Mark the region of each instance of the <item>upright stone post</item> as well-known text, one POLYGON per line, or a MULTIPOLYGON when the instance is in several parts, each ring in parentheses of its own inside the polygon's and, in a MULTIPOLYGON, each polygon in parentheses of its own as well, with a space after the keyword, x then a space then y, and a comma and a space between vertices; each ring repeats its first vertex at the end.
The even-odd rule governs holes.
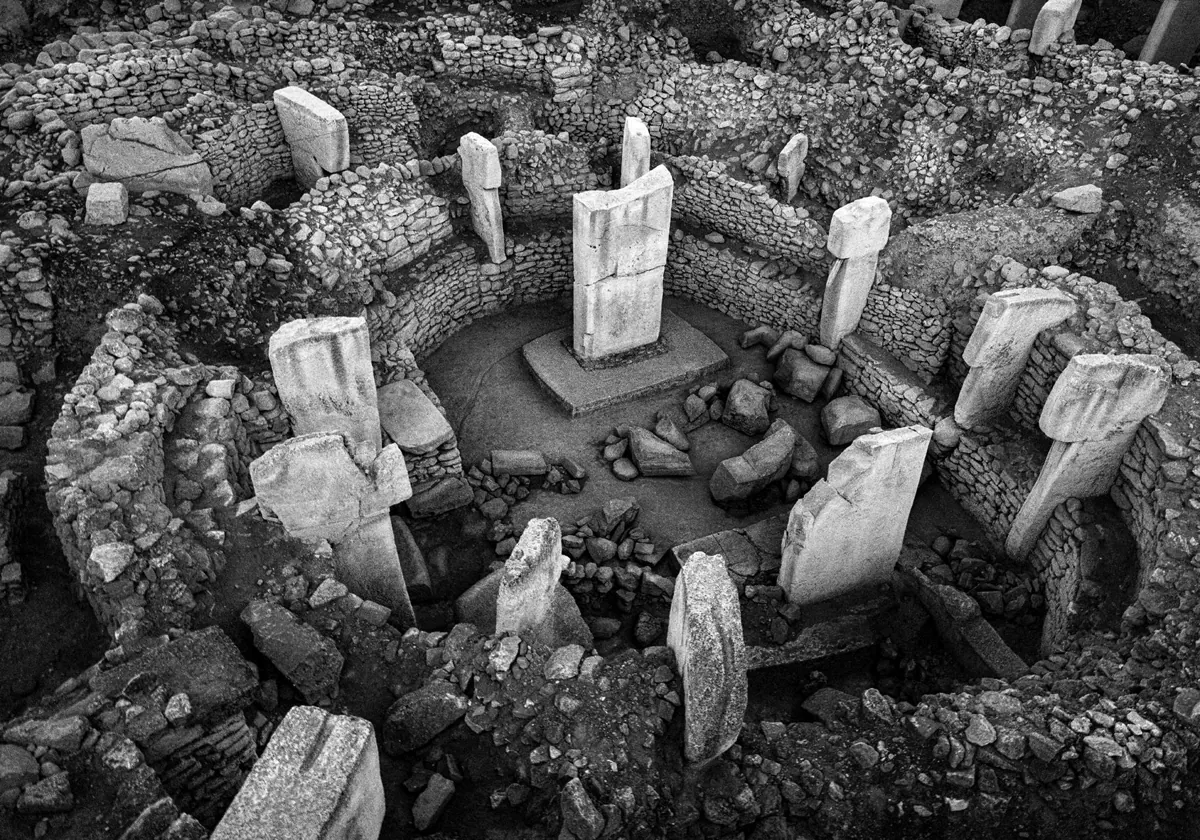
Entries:
POLYGON ((350 164, 348 124, 344 116, 333 106, 301 88, 291 86, 274 91, 273 98, 284 134, 290 149, 297 180, 310 189, 321 177, 348 169, 350 164))
POLYGON ((470 201, 472 223, 476 232, 487 246, 490 260, 497 264, 504 262, 506 255, 502 211, 499 194, 499 189, 502 183, 502 172, 498 150, 493 143, 476 133, 472 132, 461 136, 458 151, 460 157, 463 183, 470 201))
POLYGON ((506 560, 499 586, 496 608, 496 632, 522 634, 540 627, 550 615, 560 578, 569 561, 562 553, 561 528, 554 518, 535 519, 529 521, 516 546, 506 560))
POLYGON ((609 191, 589 191, 575 194, 573 221, 574 307, 573 349, 577 357, 590 361, 656 342, 660 335, 664 272, 669 241, 674 180, 666 167, 661 165, 625 188, 609 191))
POLYGON ((963 354, 963 360, 971 367, 954 407, 954 420, 960 426, 968 429, 985 425, 1009 410, 1038 334, 1070 317, 1077 310, 1074 299, 1059 290, 1028 288, 996 292, 988 297, 963 354))
POLYGON ((778 155, 776 165, 778 176, 784 182, 786 202, 791 202, 798 191, 799 184, 806 170, 806 160, 809 148, 809 137, 803 133, 797 133, 791 138, 778 155))
POLYGON ((301 435, 316 432, 341 432, 352 445, 370 444, 374 453, 380 449, 382 440, 368 330, 364 317, 321 317, 291 321, 284 325, 270 337, 268 353, 279 395, 293 422, 294 434, 301 435))
POLYGON ((1055 43, 1064 33, 1073 30, 1083 0, 1048 0, 1038 14, 1032 30, 1029 48, 1030 53, 1036 55, 1045 55, 1050 45, 1055 43))
POLYGON ((815 603, 867 585, 888 580, 901 551, 906 528, 933 430, 916 425, 860 436, 829 465, 828 478, 819 481, 792 508, 783 538, 779 582, 789 602, 800 604, 815 603))
POLYGON ((832 216, 827 239, 827 248, 836 259, 828 278, 822 306, 819 332, 822 345, 832 350, 837 350, 843 338, 857 329, 876 272, 879 254, 888 242, 891 211, 887 201, 880 197, 868 196, 857 200, 838 209, 832 216))
POLYGON ((723 556, 696 552, 684 563, 676 581, 670 612, 667 642, 675 654, 678 669, 682 679, 685 721, 684 752, 688 761, 704 764, 717 758, 736 742, 742 728, 748 697, 745 650, 738 593, 729 576, 723 556))
MULTIPOLYGON (((319 432, 284 440, 250 464, 250 476, 261 510, 278 518, 288 535, 301 539, 326 540, 334 547, 335 576, 355 593, 391 608, 408 627, 416 623, 399 559, 389 516, 389 508, 413 495, 402 453, 394 443, 365 463, 347 451, 347 441, 339 433, 319 432)), ((366 448, 359 446, 356 454, 362 455, 366 448)))
POLYGON ((627 116, 624 122, 622 146, 620 187, 624 188, 648 173, 650 169, 651 153, 651 139, 646 124, 638 117, 627 116))
POLYGON ((1039 427, 1054 441, 1035 485, 1015 517, 1004 548, 1011 557, 1022 560, 1029 555, 1057 506, 1070 498, 1087 498, 1107 493, 1115 479, 1121 461, 1142 421, 1162 408, 1171 382, 1158 357, 1147 355, 1090 355, 1075 356, 1056 382, 1039 417, 1039 427))
POLYGON ((211 840, 246 840, 250 838, 286 838, 293 840, 376 840, 379 836, 386 806, 377 745, 372 724, 360 718, 333 714, 313 706, 296 706, 287 713, 211 836, 211 840))
POLYGON ((1032 30, 1039 13, 1048 0, 1013 0, 1006 23, 1011 30, 1026 29, 1032 30))
POLYGON ((1141 61, 1149 63, 1163 62, 1173 66, 1189 62, 1200 45, 1200 3, 1195 0, 1163 0, 1151 31, 1139 57, 1141 61))

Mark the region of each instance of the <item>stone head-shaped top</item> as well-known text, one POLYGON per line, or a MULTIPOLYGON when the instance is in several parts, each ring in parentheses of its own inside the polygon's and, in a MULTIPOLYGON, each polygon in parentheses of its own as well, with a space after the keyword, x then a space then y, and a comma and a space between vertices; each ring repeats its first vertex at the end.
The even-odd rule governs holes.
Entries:
POLYGON ((836 259, 850 259, 878 253, 886 246, 888 240, 892 213, 887 201, 879 196, 868 196, 844 205, 834 212, 830 223, 827 240, 827 248, 836 259))
POLYGON ((461 136, 458 149, 462 170, 462 178, 465 185, 482 189, 498 189, 502 183, 502 171, 497 147, 489 140, 476 132, 470 132, 461 136))
POLYGON ((1045 434, 1057 441, 1068 442, 1102 439, 1114 433, 1126 431, 1162 408, 1168 392, 1170 379, 1162 361, 1156 356, 1137 354, 1114 355, 1087 354, 1074 357, 1055 383, 1046 401, 1039 419, 1039 425, 1045 434))

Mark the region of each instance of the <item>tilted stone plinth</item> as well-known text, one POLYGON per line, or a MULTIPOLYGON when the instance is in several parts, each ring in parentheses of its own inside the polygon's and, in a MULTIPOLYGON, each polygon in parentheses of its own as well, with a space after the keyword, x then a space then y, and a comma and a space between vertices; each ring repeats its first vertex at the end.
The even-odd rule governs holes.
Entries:
POLYGON ((785 201, 791 202, 796 194, 801 180, 806 170, 806 160, 809 148, 809 137, 803 133, 797 133, 788 142, 777 156, 776 167, 779 178, 784 182, 785 192, 785 201))
POLYGON ((1082 0, 1048 0, 1038 13, 1036 20, 1033 26, 1028 51, 1035 55, 1045 55, 1050 45, 1055 43, 1064 33, 1073 29, 1082 4, 1082 0))
POLYGON ((381 445, 381 432, 376 389, 371 360, 370 339, 365 319, 360 317, 319 317, 288 322, 278 329, 269 340, 268 354, 280 398, 292 419, 294 433, 300 435, 317 432, 341 432, 353 446, 369 442, 377 452, 381 445))
POLYGON ((416 623, 406 587, 389 518, 389 508, 413 495, 402 453, 395 444, 389 445, 364 467, 356 463, 341 434, 322 432, 287 439, 250 464, 250 475, 260 507, 278 518, 288 535, 302 539, 329 541, 334 547, 336 577, 357 594, 389 607, 410 627, 416 623))
POLYGON ((498 264, 505 261, 505 238, 499 189, 502 183, 502 172, 498 150, 492 142, 477 133, 471 132, 461 136, 458 151, 461 160, 462 180, 470 201, 473 228, 486 245, 492 262, 498 264))
POLYGON ((334 714, 313 706, 298 706, 291 709, 271 737, 269 743, 213 833, 210 840, 377 840, 382 827, 385 803, 376 738, 371 723, 360 718, 334 714))
POLYGON ((954 420, 964 428, 973 428, 985 425, 1009 411, 1038 333, 1070 318, 1077 308, 1073 298, 1058 290, 1029 288, 1000 291, 989 296, 963 353, 963 359, 970 368, 954 408, 954 420))
POLYGON ((837 350, 843 338, 856 330, 876 273, 879 252, 887 245, 892 210, 885 199, 869 196, 850 203, 836 210, 831 220, 827 240, 827 248, 836 259, 829 275, 823 299, 820 323, 820 343, 831 350, 837 350))
POLYGON ((685 562, 677 578, 670 611, 667 644, 675 653, 678 670, 682 678, 685 720, 684 753, 690 762, 705 763, 717 758, 736 742, 741 730, 747 705, 746 655, 737 590, 728 575, 725 557, 696 552, 685 562))
POLYGON ((561 574, 569 561, 562 553, 561 529, 557 521, 551 518, 540 519, 536 518, 529 521, 516 546, 506 560, 496 601, 496 633, 521 633, 530 631, 545 622, 550 613, 561 574))
POLYGON ((828 478, 819 481, 792 508, 782 542, 783 552, 779 581, 789 602, 800 604, 815 603, 869 584, 887 581, 902 549, 904 535, 933 430, 920 426, 910 426, 859 437, 829 465, 828 478))
POLYGON ((674 180, 665 166, 659 166, 627 187, 618 190, 581 192, 574 196, 573 240, 574 272, 574 321, 573 346, 575 354, 582 359, 597 359, 656 342, 660 334, 664 268, 668 251, 674 180))
POLYGON ((642 120, 636 117, 627 116, 624 122, 622 144, 620 187, 624 188, 649 172, 651 157, 651 140, 647 126, 642 120))
POLYGON ((328 103, 299 87, 291 86, 274 91, 273 99, 284 134, 290 148, 296 180, 309 189, 322 177, 348 169, 350 165, 349 135, 347 122, 342 113, 328 103))
POLYGON ((1004 547, 1012 558, 1023 559, 1029 555, 1057 506, 1070 498, 1089 498, 1107 493, 1116 477, 1119 465, 1142 421, 1162 408, 1171 382, 1160 358, 1148 355, 1115 355, 1089 354, 1074 357, 1054 385, 1040 415, 1039 426, 1054 442, 1033 488, 1016 515, 1004 547))

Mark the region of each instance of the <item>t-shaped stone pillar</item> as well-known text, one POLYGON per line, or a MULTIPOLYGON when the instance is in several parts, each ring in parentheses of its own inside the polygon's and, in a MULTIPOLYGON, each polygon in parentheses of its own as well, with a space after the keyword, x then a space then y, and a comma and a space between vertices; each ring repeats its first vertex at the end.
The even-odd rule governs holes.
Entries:
POLYGON ((888 580, 901 551, 906 527, 933 431, 916 425, 860 436, 829 465, 828 478, 819 481, 792 508, 783 539, 779 584, 790 602, 798 604, 815 603, 866 585, 888 580))
POLYGON ((963 354, 963 359, 970 367, 954 409, 954 421, 964 429, 985 425, 1009 409, 1038 334, 1070 317, 1077 310, 1074 299, 1059 290, 1028 288, 996 292, 988 297, 963 354))
POLYGON ((391 608, 409 626, 415 626, 415 616, 408 595, 389 516, 389 508, 411 497, 412 491, 402 453, 394 443, 369 460, 355 460, 340 433, 318 432, 284 440, 250 464, 250 475, 260 508, 275 515, 289 535, 300 539, 326 540, 334 546, 335 574, 351 591, 391 608))
POLYGON ((322 317, 287 322, 270 337, 268 353, 279 395, 292 420, 295 434, 300 435, 315 432, 341 432, 352 445, 371 444, 373 454, 379 450, 382 440, 368 329, 364 318, 322 317))
POLYGON ((291 152, 296 178, 305 187, 312 188, 318 179, 328 174, 340 172, 350 168, 349 133, 346 119, 336 108, 302 88, 291 86, 274 91, 273 98, 283 131, 291 152))
POLYGON ((869 195, 837 209, 831 219, 826 246, 836 259, 828 278, 824 295, 820 323, 820 343, 831 350, 837 350, 843 338, 856 330, 875 276, 879 253, 888 242, 891 211, 887 201, 879 197, 869 195))
POLYGON ((1107 493, 1114 481, 1121 461, 1142 421, 1162 408, 1169 388, 1169 378, 1158 357, 1146 355, 1091 355, 1074 356, 1053 387, 1039 419, 1039 427, 1054 441, 1034 487, 1014 519, 1005 547, 1011 558, 1022 559, 1029 555, 1057 506, 1070 498, 1087 498, 1107 493))
POLYGON ((499 190, 502 183, 502 172, 498 151, 494 144, 477 133, 472 132, 461 136, 458 152, 460 157, 463 183, 470 201, 472 223, 476 232, 488 247, 490 261, 497 264, 505 261, 505 240, 499 190))
POLYGON ((678 670, 682 678, 685 721, 685 757, 691 762, 706 763, 718 757, 736 742, 742 728, 748 697, 745 650, 738 593, 730 578, 724 557, 696 552, 688 558, 676 580, 669 618, 667 644, 675 653, 678 670))
POLYGON ((651 139, 646 124, 637 117, 627 116, 624 123, 622 148, 620 187, 624 188, 649 172, 651 156, 651 139))
POLYGON ((1064 33, 1073 29, 1083 0, 1048 0, 1039 12, 1033 26, 1029 48, 1030 53, 1036 55, 1045 55, 1050 45, 1056 42, 1064 33))
POLYGON ((668 250, 674 182, 666 166, 658 166, 642 178, 619 190, 581 192, 574 196, 573 233, 574 297, 573 351, 580 359, 598 359, 656 342, 660 335, 664 269, 668 250))
POLYGON ((797 133, 791 138, 778 155, 776 163, 778 177, 783 180, 785 187, 785 202, 791 202, 796 194, 800 182, 806 170, 806 160, 809 149, 809 137, 803 133, 797 133))

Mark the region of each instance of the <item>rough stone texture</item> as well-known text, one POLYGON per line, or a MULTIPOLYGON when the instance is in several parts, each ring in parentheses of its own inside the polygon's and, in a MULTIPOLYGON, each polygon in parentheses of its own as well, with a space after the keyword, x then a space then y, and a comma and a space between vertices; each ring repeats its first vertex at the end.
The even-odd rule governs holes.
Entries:
POLYGON ((932 432, 924 427, 910 426, 860 437, 829 465, 828 480, 821 480, 792 508, 783 542, 783 557, 779 580, 789 601, 799 604, 814 603, 871 583, 886 582, 900 553, 909 513, 918 485, 932 432))
POLYGON ((633 462, 643 476, 652 477, 690 476, 695 474, 695 469, 688 455, 648 430, 633 426, 629 431, 629 450, 633 462))
POLYGON ((609 192, 593 191, 576 194, 574 202, 573 231, 574 267, 574 352, 582 359, 597 359, 655 342, 659 338, 663 290, 663 273, 667 257, 674 180, 666 166, 660 166, 626 188, 609 192))
POLYGON ((809 137, 803 133, 797 133, 790 138, 778 155, 776 163, 776 167, 780 177, 784 181, 785 201, 791 202, 795 196, 806 169, 806 160, 809 149, 809 137))
POLYGON ((1032 55, 1045 55, 1050 47, 1065 33, 1073 29, 1082 4, 1082 0, 1048 0, 1038 13, 1033 27, 1028 49, 1032 55))
POLYGON ((462 164, 462 179, 470 201, 472 222, 475 232, 485 242, 491 262, 499 264, 505 261, 505 238, 500 193, 502 182, 502 172, 498 150, 492 142, 475 132, 470 132, 461 137, 458 151, 462 164))
POLYGON ((747 704, 746 657, 737 592, 727 572, 724 557, 694 553, 685 563, 677 580, 672 600, 668 632, 668 645, 674 651, 683 683, 685 721, 684 754, 689 761, 703 764, 717 758, 733 745, 740 733, 747 704))
POLYGON ((1195 3, 1188 0, 1164 0, 1159 10, 1150 33, 1139 55, 1139 61, 1150 63, 1162 62, 1173 66, 1189 63, 1200 43, 1200 10, 1195 3))
POLYGON ((651 149, 651 139, 646 124, 637 117, 627 116, 624 122, 622 138, 620 188, 626 187, 650 171, 651 149))
POLYGON ((1088 184, 1064 189, 1054 194, 1051 198, 1052 203, 1058 208, 1073 212, 1090 214, 1099 213, 1103 208, 1103 192, 1101 188, 1093 184, 1088 184))
POLYGON ((85 223, 91 225, 116 225, 125 223, 129 213, 128 190, 124 183, 117 182, 93 183, 87 190, 85 223))
POLYGON ((882 418, 877 410, 857 394, 833 399, 823 407, 821 413, 822 428, 830 445, 839 446, 847 444, 874 428, 882 426, 882 418))
MULTIPOLYGON (((525 633, 522 639, 553 649, 572 644, 590 647, 594 640, 591 631, 581 615, 577 602, 561 582, 553 587, 547 617, 543 622, 525 633)), ((462 594, 455 602, 455 612, 459 621, 472 623, 485 633, 496 633, 497 599, 505 571, 502 567, 479 581, 462 594)))
POLYGON ((420 748, 464 716, 469 706, 467 698, 454 686, 443 681, 434 681, 417 690, 404 695, 389 707, 383 727, 383 746, 388 753, 394 755, 420 748))
POLYGON ((241 618, 252 631, 256 648, 273 663, 310 703, 331 699, 336 694, 343 662, 343 658, 334 643, 307 625, 302 623, 286 608, 263 601, 253 601, 241 612, 241 618))
POLYGON ((438 821, 448 806, 455 792, 455 783, 438 773, 434 773, 426 787, 418 797, 413 807, 413 814, 414 826, 418 831, 425 831, 438 821))
POLYGON ((97 124, 84 126, 81 132, 83 160, 88 172, 103 181, 121 181, 132 193, 156 190, 185 194, 199 193, 207 195, 212 193, 212 176, 207 164, 180 135, 158 119, 150 120, 135 117, 114 119, 109 125, 97 124))
POLYGON ((538 476, 545 475, 549 470, 549 466, 544 455, 540 452, 535 450, 492 450, 490 456, 494 474, 506 474, 512 476, 538 476))
POLYGON ((739 379, 733 383, 726 398, 721 420, 724 424, 747 435, 757 435, 766 431, 770 424, 768 412, 771 396, 769 391, 757 384, 745 379, 739 379))
MULTIPOLYGON (((877 196, 869 196, 840 207, 832 216, 828 232, 827 249, 837 260, 848 260, 876 255, 887 245, 892 212, 887 201, 877 196)), ((836 343, 823 342, 826 346, 835 347, 836 343)))
POLYGON ((798 436, 795 430, 785 421, 779 419, 773 423, 763 440, 749 448, 741 455, 722 461, 714 472, 709 483, 710 492, 716 502, 726 502, 750 497, 784 476, 791 465, 792 457, 798 436))
POLYGON ((495 630, 499 633, 514 633, 557 647, 584 639, 587 646, 591 645, 591 634, 582 623, 577 606, 567 592, 568 606, 562 601, 560 577, 569 560, 562 554, 561 529, 555 519, 531 519, 505 563, 497 586, 495 630))
POLYGON ((314 707, 298 706, 291 709, 274 732, 267 747, 214 832, 210 840, 260 840, 267 837, 287 837, 296 840, 339 840, 353 838, 373 840, 379 836, 384 814, 384 794, 375 735, 370 723, 360 718, 332 714, 314 707))
POLYGON ((818 395, 830 371, 830 367, 816 363, 803 351, 790 347, 781 354, 773 379, 776 385, 785 393, 807 402, 812 402, 818 395))
POLYGON ((453 430, 446 418, 423 390, 413 380, 399 379, 380 387, 377 392, 377 405, 382 426, 390 438, 404 453, 422 455, 437 451, 444 444, 456 440, 453 430))
POLYGON ((579 840, 598 840, 605 827, 605 817, 595 805, 581 780, 577 777, 570 780, 563 786, 560 804, 564 830, 579 840))
POLYGON ((313 187, 321 177, 350 168, 350 139, 346 118, 330 104, 300 87, 290 86, 273 91, 273 99, 290 151, 297 181, 307 187, 313 187))

